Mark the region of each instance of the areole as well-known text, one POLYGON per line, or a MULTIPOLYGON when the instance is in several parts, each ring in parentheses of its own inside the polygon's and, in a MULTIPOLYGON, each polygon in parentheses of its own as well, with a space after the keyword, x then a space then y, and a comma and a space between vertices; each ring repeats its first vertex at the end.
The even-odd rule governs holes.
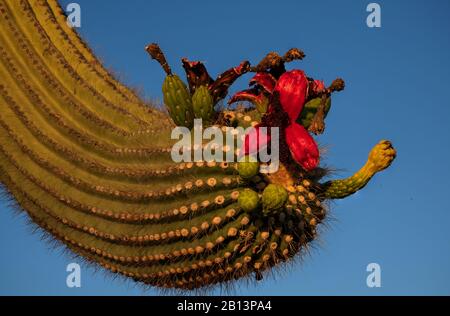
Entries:
POLYGON ((173 145, 171 153, 172 160, 177 163, 185 162, 215 162, 219 163, 224 162, 230 163, 242 161, 245 157, 246 152, 245 147, 254 148, 251 154, 247 153, 248 159, 261 162, 259 172, 264 174, 277 172, 279 167, 279 127, 273 127, 268 128, 264 127, 259 128, 259 133, 256 133, 255 127, 250 126, 245 129, 243 127, 215 126, 211 126, 204 129, 202 119, 194 119, 194 125, 191 131, 186 127, 177 127, 172 130, 171 138, 179 141, 173 145), (260 148, 258 144, 266 144, 260 148))

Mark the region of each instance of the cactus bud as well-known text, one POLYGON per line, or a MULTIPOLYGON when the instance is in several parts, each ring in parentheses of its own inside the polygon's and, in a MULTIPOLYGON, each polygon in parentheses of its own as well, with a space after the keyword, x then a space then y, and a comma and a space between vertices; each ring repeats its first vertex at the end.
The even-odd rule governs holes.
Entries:
POLYGON ((249 179, 255 176, 259 171, 259 164, 255 159, 250 156, 246 156, 239 162, 238 167, 238 171, 240 176, 245 179, 249 179))
POLYGON ((189 128, 193 128, 193 117, 192 104, 191 97, 187 88, 183 81, 176 75, 168 75, 165 79, 162 89, 163 94, 164 98, 164 102, 168 109, 170 115, 174 122, 178 126, 185 126, 189 128))
POLYGON ((196 89, 192 97, 193 110, 195 118, 201 118, 205 122, 211 121, 214 112, 214 108, 213 99, 210 93, 208 88, 203 85, 196 89))
POLYGON ((263 210, 264 214, 268 214, 279 209, 283 207, 286 202, 288 198, 288 194, 286 190, 281 185, 269 184, 263 192, 262 196, 263 210))
POLYGON ((254 210, 258 207, 259 203, 259 198, 258 194, 254 191, 250 189, 245 189, 244 191, 240 192, 239 196, 238 201, 239 206, 246 212, 250 212, 254 210))

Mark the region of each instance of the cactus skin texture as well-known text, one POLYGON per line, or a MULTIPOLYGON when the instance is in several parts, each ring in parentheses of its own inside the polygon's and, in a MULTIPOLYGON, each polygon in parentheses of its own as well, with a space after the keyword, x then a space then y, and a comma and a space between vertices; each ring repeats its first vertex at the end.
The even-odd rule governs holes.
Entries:
MULTIPOLYGON (((209 102, 203 95, 199 111, 195 110, 185 84, 171 73, 167 63, 162 63, 168 73, 163 90, 170 115, 144 102, 107 72, 76 32, 66 24, 66 17, 56 0, 0 0, 0 181, 24 212, 40 227, 75 253, 112 272, 155 287, 191 290, 225 283, 246 277, 262 278, 264 272, 296 256, 316 237, 317 227, 326 217, 325 199, 344 198, 364 187, 373 175, 389 166, 396 154, 389 142, 383 141, 373 149, 365 166, 353 176, 347 179, 321 183, 322 169, 305 172, 293 164, 283 162, 277 174, 240 177, 235 164, 214 162, 174 163, 170 158, 172 128, 176 125, 191 126, 194 112, 202 118, 209 110, 209 102), (264 215, 261 199, 264 193, 277 210, 264 215), (248 199, 251 207, 240 207, 239 199, 248 199), (285 196, 281 200, 272 190, 285 196)), ((218 114, 217 125, 246 126, 261 122, 261 115, 253 110, 236 110, 218 114)), ((216 86, 249 70, 247 63, 239 67, 230 70, 212 87, 221 97, 224 90, 216 86)), ((298 50, 291 50, 282 60, 273 54, 274 60, 292 61, 302 56, 298 50)), ((277 64, 266 62, 257 67, 277 64)))

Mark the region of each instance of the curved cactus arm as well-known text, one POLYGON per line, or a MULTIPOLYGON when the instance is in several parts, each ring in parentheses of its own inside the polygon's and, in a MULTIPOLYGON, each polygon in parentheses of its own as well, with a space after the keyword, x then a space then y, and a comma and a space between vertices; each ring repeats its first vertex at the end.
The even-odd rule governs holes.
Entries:
POLYGON ((367 162, 360 170, 350 177, 345 179, 330 181, 324 184, 323 183, 324 197, 330 199, 341 199, 353 194, 364 187, 376 173, 388 168, 396 156, 396 151, 389 141, 383 140, 376 145, 370 152, 367 162))

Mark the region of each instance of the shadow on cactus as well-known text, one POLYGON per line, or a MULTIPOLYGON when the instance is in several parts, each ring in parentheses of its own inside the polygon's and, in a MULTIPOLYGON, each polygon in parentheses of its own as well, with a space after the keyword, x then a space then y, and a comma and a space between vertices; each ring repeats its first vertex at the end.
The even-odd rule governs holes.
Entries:
MULTIPOLYGON (((146 48, 149 54, 160 63, 167 76, 162 86, 167 112, 146 103, 109 73, 75 31, 67 25, 66 18, 57 1, 24 1, 0 0, 0 182, 33 222, 76 254, 113 272, 155 287, 188 290, 223 284, 245 278, 263 279, 266 273, 306 250, 317 234, 317 226, 327 217, 326 200, 344 198, 364 187, 375 174, 391 165, 396 153, 389 141, 382 141, 373 148, 365 165, 349 179, 321 182, 327 171, 320 167, 319 150, 312 135, 323 132, 333 93, 343 90, 345 81, 337 79, 328 86, 309 77, 301 70, 286 71, 285 64, 305 58, 303 52, 294 48, 282 56, 271 52, 255 67, 246 61, 213 79, 202 63, 181 60, 187 76, 187 84, 172 71, 159 46, 153 43, 146 48), (197 161, 177 163, 173 161, 171 132, 176 125, 193 129, 195 119, 202 119, 204 126, 222 129, 254 127, 243 137, 242 147, 236 147, 238 138, 213 150, 223 157, 233 156, 232 161, 197 161), (252 107, 231 106, 224 111, 217 106, 235 80, 246 73, 253 73, 249 89, 231 96, 230 103, 249 101, 252 107), (275 173, 261 173, 268 161, 261 160, 261 152, 273 152, 273 138, 278 138, 279 165, 275 173), (277 136, 272 133, 273 127, 280 132, 277 136)), ((189 154, 193 148, 184 148, 189 154)))

